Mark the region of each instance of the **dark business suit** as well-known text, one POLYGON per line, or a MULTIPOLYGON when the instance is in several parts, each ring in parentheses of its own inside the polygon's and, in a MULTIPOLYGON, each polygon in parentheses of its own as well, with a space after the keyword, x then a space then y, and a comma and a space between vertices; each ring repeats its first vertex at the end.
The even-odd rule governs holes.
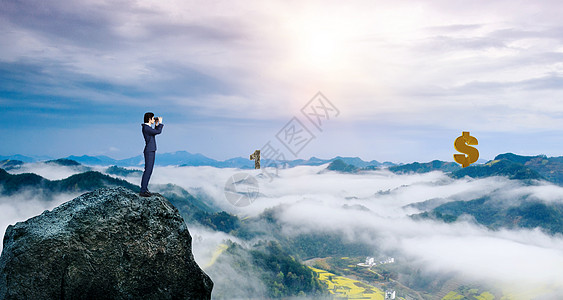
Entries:
POLYGON ((154 128, 143 123, 142 126, 142 131, 146 144, 143 152, 145 161, 145 167, 142 178, 141 184, 141 188, 140 192, 143 193, 148 191, 148 183, 153 170, 155 158, 156 146, 156 141, 155 136, 161 133, 164 124, 160 124, 154 128))

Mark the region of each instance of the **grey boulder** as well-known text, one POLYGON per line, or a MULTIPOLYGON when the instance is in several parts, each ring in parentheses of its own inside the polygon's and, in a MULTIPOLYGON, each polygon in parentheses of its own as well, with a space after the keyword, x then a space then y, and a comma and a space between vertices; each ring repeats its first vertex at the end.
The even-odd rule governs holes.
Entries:
POLYGON ((192 252, 192 238, 184 221, 175 207, 161 195, 155 195, 145 198, 125 188, 118 187, 100 189, 80 196, 40 215, 8 227, 5 234, 3 250, 0 259, 0 300, 7 299, 210 299, 213 283, 194 260, 192 252))

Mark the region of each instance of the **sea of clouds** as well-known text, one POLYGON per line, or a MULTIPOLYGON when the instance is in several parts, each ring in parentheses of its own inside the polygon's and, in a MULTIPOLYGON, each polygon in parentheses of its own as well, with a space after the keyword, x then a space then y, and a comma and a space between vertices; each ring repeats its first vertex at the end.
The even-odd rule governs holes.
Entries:
MULTIPOLYGON (((274 179, 261 175, 261 170, 222 169, 211 167, 155 167, 150 184, 157 189, 159 184, 175 184, 196 195, 204 195, 213 205, 242 218, 257 216, 267 208, 280 207, 278 217, 287 235, 319 231, 328 231, 340 234, 348 240, 364 242, 388 253, 398 253, 431 272, 453 272, 470 280, 490 283, 505 291, 531 298, 540 295, 563 295, 563 235, 550 236, 537 229, 502 230, 492 231, 478 224, 470 217, 465 217, 460 221, 448 224, 431 220, 413 220, 410 215, 422 212, 414 204, 431 200, 438 204, 450 201, 468 201, 487 195, 506 205, 517 205, 523 196, 551 203, 563 203, 563 188, 546 182, 531 186, 501 177, 452 179, 442 172, 419 174, 396 175, 386 170, 370 171, 358 174, 346 174, 329 171, 324 166, 303 166, 278 170, 274 179), (225 198, 225 184, 232 175, 243 172, 250 174, 258 180, 260 196, 248 206, 236 207, 225 198), (360 206, 368 209, 353 209, 360 206)), ((49 201, 42 200, 40 194, 29 190, 14 196, 0 197, 0 229, 3 233, 7 226, 39 214, 77 196, 73 194, 62 194, 49 201)), ((209 263, 214 252, 228 239, 243 244, 244 242, 228 234, 192 225, 190 231, 193 237, 193 250, 196 261, 204 268, 209 263)), ((65 166, 28 165, 25 172, 34 172, 50 179, 60 179, 79 172, 65 166)), ((139 185, 140 175, 122 178, 139 185)), ((101 167, 94 168, 103 171, 101 167)))

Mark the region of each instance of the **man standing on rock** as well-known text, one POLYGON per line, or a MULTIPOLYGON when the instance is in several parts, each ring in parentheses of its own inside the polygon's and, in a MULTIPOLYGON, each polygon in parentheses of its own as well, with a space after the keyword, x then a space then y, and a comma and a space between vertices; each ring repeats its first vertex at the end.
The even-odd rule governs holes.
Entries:
POLYGON ((154 115, 151 111, 144 114, 144 123, 140 125, 142 125, 142 131, 146 144, 143 152, 144 154, 145 166, 144 171, 142 177, 140 195, 144 197, 148 197, 152 195, 148 190, 148 183, 153 170, 155 158, 156 146, 156 141, 155 136, 161 133, 163 126, 162 121, 162 117, 158 117, 155 121, 154 115), (156 122, 155 128, 152 128, 151 125, 156 122))

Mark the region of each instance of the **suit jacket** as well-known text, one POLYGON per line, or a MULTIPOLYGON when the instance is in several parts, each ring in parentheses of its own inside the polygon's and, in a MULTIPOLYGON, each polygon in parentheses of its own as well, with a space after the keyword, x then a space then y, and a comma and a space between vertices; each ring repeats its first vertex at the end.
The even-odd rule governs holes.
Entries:
POLYGON ((144 153, 146 151, 156 151, 157 147, 156 146, 156 141, 155 137, 156 135, 161 133, 164 124, 160 124, 153 129, 153 128, 143 123, 142 126, 142 131, 146 144, 144 149, 144 153))

